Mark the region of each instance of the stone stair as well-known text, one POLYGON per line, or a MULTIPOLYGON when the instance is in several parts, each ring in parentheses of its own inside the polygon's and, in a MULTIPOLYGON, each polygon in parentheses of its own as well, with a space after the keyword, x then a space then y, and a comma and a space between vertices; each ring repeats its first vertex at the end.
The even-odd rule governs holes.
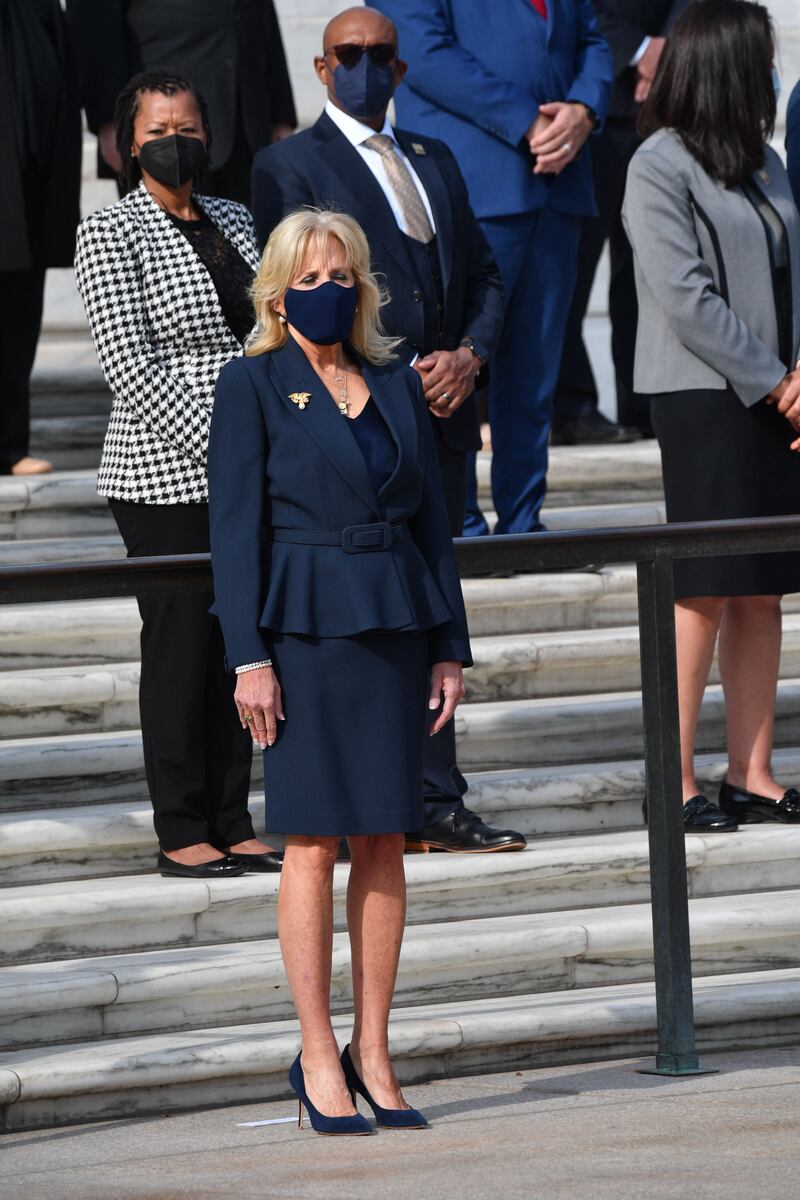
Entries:
MULTIPOLYGON (((0 952, 0 1128, 14 1129, 286 1095, 285 1071, 299 1043, 275 937, 276 877, 255 875, 222 882, 163 879, 152 872, 156 848, 143 773, 137 702, 139 617, 134 599, 0 606, 0 952)), ((457 717, 460 762, 469 775, 471 805, 491 822, 523 830, 532 842, 518 855, 408 855, 409 919, 391 1031, 401 1079, 652 1053, 655 1045, 647 838, 639 814, 644 789, 634 569, 622 566, 581 572, 464 581, 476 666, 468 675, 468 696, 457 717)), ((797 1038, 800 1023, 800 827, 759 826, 728 835, 686 837, 700 1047, 779 1044, 797 1038)), ((35 451, 52 456, 58 472, 33 481, 0 480, 0 564, 102 560, 125 553, 93 480, 110 399, 83 341, 46 347, 33 398, 35 451)), ((611 448, 557 448, 552 452, 547 523, 552 529, 658 521, 662 515, 657 447, 645 443, 611 448)), ((800 778, 800 596, 787 601, 776 741, 778 775, 790 783, 800 778)), ((701 776, 712 793, 725 771, 722 691, 710 687, 700 727, 701 776)), ((337 1025, 346 1031, 349 1000, 343 906, 348 867, 335 871, 336 922, 333 995, 337 1025)), ((252 809, 258 827, 265 822, 260 760, 254 760, 252 809)), ((481 455, 478 482, 487 508, 489 456, 481 455)))

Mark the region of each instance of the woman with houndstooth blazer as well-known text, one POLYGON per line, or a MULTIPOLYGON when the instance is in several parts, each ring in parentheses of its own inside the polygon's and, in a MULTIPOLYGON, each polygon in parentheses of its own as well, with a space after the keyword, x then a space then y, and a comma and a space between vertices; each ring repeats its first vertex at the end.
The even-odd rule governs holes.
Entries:
MULTIPOLYGON (((128 192, 121 201, 88 217, 79 228, 75 270, 100 362, 114 397, 98 478, 98 491, 107 499, 130 556, 206 553, 209 549, 206 457, 215 381, 224 364, 239 355, 255 321, 248 291, 259 259, 251 218, 242 205, 194 193, 193 184, 208 158, 209 130, 206 103, 188 81, 164 71, 135 76, 119 96, 114 126, 128 192)), ((251 740, 239 725, 218 622, 209 613, 210 593, 139 596, 142 621, 140 707, 145 768, 160 848, 158 866, 162 875, 214 877, 280 870, 281 857, 255 838, 247 804, 252 755, 251 740)))

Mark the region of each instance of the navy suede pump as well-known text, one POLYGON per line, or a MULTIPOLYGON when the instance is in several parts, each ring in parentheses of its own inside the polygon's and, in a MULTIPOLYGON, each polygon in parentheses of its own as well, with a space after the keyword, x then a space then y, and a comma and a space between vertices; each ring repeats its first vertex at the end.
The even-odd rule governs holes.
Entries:
POLYGON ((330 1135, 362 1135, 371 1134, 372 1130, 368 1121, 358 1113, 351 1116, 331 1117, 320 1113, 310 1100, 306 1092, 303 1069, 301 1063, 301 1054, 298 1055, 289 1071, 289 1083, 299 1099, 298 1128, 303 1129, 303 1105, 306 1108, 312 1128, 316 1133, 330 1135))
POLYGON ((342 1052, 341 1061, 347 1085, 355 1105, 355 1093, 360 1094, 372 1108, 378 1129, 420 1129, 429 1127, 427 1120, 419 1111, 413 1108, 403 1109, 386 1109, 376 1104, 366 1086, 356 1070, 350 1054, 349 1043, 342 1052))

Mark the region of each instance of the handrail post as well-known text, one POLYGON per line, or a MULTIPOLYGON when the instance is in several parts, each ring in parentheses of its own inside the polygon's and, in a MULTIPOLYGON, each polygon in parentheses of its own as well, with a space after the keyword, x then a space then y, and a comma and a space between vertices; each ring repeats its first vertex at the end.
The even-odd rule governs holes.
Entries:
POLYGON ((639 622, 650 870, 658 1044, 655 1068, 643 1072, 671 1076, 702 1073, 695 1047, 685 837, 681 807, 681 773, 672 558, 656 549, 652 559, 637 563, 639 622))

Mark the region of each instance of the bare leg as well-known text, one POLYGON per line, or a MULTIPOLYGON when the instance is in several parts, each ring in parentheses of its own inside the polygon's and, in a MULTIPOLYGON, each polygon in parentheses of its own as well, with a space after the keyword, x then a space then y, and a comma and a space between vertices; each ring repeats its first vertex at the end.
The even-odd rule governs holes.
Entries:
POLYGON ((282 956, 301 1027, 302 1041, 302 1065, 309 1097, 321 1113, 330 1116, 346 1116, 354 1113, 339 1060, 339 1051, 330 1018, 330 997, 333 921, 332 885, 334 865, 340 841, 339 837, 311 837, 287 836, 278 900, 278 927, 282 956))
POLYGON ((728 779, 731 784, 774 800, 781 799, 785 790, 773 779, 771 765, 775 705, 781 649, 781 609, 779 596, 730 597, 721 625, 719 663, 726 704, 728 739, 728 779))
POLYGON ((676 602, 675 609, 679 706, 683 803, 699 793, 694 766, 696 731, 703 697, 712 663, 717 635, 725 606, 727 602, 725 598, 711 597, 693 597, 676 602))
POLYGON ((385 1108, 407 1108, 388 1055, 388 1024, 405 921, 406 891, 403 855, 405 840, 403 833, 352 837, 348 839, 352 858, 347 897, 348 926, 351 946, 355 1019, 351 1045, 353 1062, 377 1104, 385 1108))

